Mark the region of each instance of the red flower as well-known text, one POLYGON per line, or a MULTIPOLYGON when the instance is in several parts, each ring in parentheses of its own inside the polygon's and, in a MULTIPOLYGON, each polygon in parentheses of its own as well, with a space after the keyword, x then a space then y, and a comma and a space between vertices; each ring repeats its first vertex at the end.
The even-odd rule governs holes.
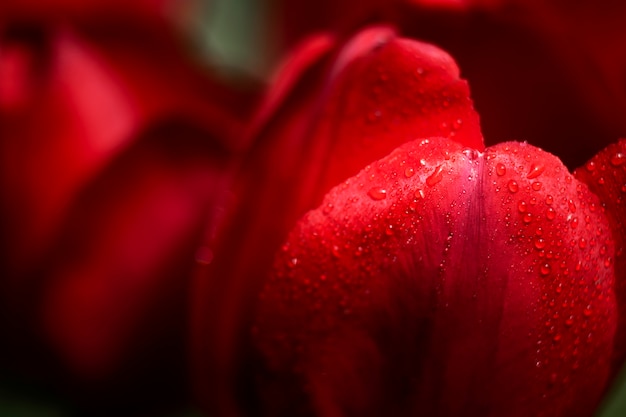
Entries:
POLYGON ((403 35, 435 44, 450 53, 455 59, 472 88, 475 105, 482 118, 482 130, 488 146, 503 140, 526 140, 559 156, 570 168, 583 164, 587 158, 626 133, 626 123, 623 115, 626 110, 626 98, 623 75, 626 70, 626 32, 622 23, 626 17, 626 3, 612 0, 588 1, 534 0, 368 0, 360 3, 358 8, 352 0, 285 2, 275 9, 277 25, 282 31, 281 41, 290 46, 313 31, 328 30, 348 36, 363 25, 378 22, 394 23, 403 35))
POLYGON ((264 415, 370 415, 585 416, 594 412, 608 381, 623 359, 624 309, 623 210, 624 142, 611 146, 573 176, 558 158, 527 143, 507 142, 485 148, 467 86, 450 56, 433 46, 399 37, 386 28, 367 29, 343 45, 330 38, 315 37, 301 47, 279 74, 251 133, 256 139, 241 182, 239 207, 215 247, 215 260, 197 283, 196 348, 198 392, 218 415, 257 410, 264 415))
POLYGON ((188 285, 196 251, 215 227, 228 200, 228 187, 243 145, 238 139, 246 110, 237 95, 217 83, 186 55, 172 28, 155 18, 133 2, 59 2, 3 2, 0 34, 0 194, 2 201, 2 310, 2 370, 54 381, 54 389, 64 388, 67 381, 79 393, 72 398, 88 403, 95 397, 109 406, 143 403, 152 408, 185 394, 185 350, 188 285))

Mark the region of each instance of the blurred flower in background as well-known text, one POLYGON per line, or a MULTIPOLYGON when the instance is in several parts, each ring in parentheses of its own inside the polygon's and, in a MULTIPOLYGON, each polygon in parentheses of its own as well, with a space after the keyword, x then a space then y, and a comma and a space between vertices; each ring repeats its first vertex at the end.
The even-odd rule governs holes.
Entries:
MULTIPOLYGON (((211 1, 143 0, 139 1, 7 0, 0 7, 0 219, 2 231, 0 266, 0 329, 4 334, 0 355, 0 413, 55 415, 177 415, 200 405, 207 410, 251 409, 258 355, 248 337, 256 312, 255 302, 276 251, 303 213, 317 206, 339 176, 366 165, 346 143, 323 148, 338 121, 317 125, 319 93, 343 95, 326 84, 355 56, 337 57, 342 45, 368 24, 383 23, 396 26, 402 35, 435 44, 451 54, 468 83, 486 146, 509 140, 525 140, 558 156, 570 170, 580 166, 604 147, 625 134, 626 8, 620 1, 444 1, 440 0, 348 1, 219 0, 211 1), (262 104, 256 107, 259 85, 271 85, 262 104), (28 404, 39 401, 45 404, 37 409, 28 404), (310 37, 322 29, 327 35, 310 37)), ((418 126, 430 136, 449 135, 440 128, 457 106, 418 126)), ((396 147, 394 124, 375 132, 385 138, 385 153, 396 147)), ((602 416, 620 416, 625 406, 617 399, 602 416)), ((448 88, 466 98, 464 84, 452 76, 448 88)), ((478 119, 463 112, 464 129, 478 128, 478 119)), ((343 135, 369 131, 370 126, 339 128, 343 135)), ((376 113, 361 114, 355 106, 353 120, 377 119, 376 113)), ((266 404, 281 396, 268 390, 266 404)), ((330 113, 343 114, 341 105, 330 113)))
POLYGON ((193 53, 180 30, 191 3, 174 1, 110 2, 57 1, 7 1, 0 6, 0 166, 2 241, 1 322, 3 337, 1 363, 3 388, 10 393, 18 382, 64 397, 76 407, 87 407, 88 413, 138 413, 186 404, 186 356, 187 286, 197 251, 216 225, 228 201, 229 183, 245 145, 239 138, 253 98, 248 84, 233 90, 212 76, 212 70, 193 53))

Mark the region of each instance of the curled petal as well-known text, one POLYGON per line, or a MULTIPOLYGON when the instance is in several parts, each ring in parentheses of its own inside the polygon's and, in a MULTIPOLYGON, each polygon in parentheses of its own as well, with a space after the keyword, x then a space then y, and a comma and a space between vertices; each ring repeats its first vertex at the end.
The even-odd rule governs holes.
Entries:
POLYGON ((596 197, 571 176, 558 159, 527 144, 507 143, 486 149, 484 154, 441 138, 406 144, 333 189, 320 207, 303 216, 275 259, 273 272, 260 296, 252 336, 262 358, 257 374, 263 407, 271 415, 296 415, 310 412, 322 416, 347 415, 401 415, 554 416, 589 415, 598 403, 608 377, 616 320, 614 293, 613 246, 609 225, 596 197))

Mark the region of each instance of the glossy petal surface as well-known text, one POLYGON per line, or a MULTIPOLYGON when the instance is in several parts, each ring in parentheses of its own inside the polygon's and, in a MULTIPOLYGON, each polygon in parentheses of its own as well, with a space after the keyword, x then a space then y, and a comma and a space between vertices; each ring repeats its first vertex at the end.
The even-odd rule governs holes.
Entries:
POLYGON ((330 191, 321 206, 303 216, 276 258, 273 273, 261 295, 252 336, 265 361, 258 371, 260 397, 267 415, 375 415, 585 416, 595 408, 608 378, 616 318, 612 266, 613 246, 609 225, 595 196, 573 178, 557 158, 527 144, 507 143, 487 149, 483 155, 445 139, 410 142, 330 191))

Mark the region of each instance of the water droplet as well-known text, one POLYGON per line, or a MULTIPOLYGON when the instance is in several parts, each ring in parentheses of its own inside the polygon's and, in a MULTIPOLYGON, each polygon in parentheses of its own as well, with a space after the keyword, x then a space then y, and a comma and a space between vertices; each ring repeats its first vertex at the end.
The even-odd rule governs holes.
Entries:
POLYGON ((550 274, 551 270, 551 268, 550 264, 546 263, 542 265, 541 264, 540 270, 541 271, 539 271, 542 276, 546 276, 550 274))
POLYGON ((577 228, 579 223, 578 219, 579 218, 575 217, 571 220, 570 225, 570 227, 573 229, 577 228))
POLYGON ((525 224, 529 224, 532 220, 532 214, 528 212, 527 212, 523 215, 522 219, 525 224))
POLYGON ((605 184, 605 180, 604 177, 599 177, 601 178, 598 178, 597 182, 599 185, 603 185, 605 184))
POLYGON ((433 186, 440 182, 443 178, 443 167, 440 165, 435 168, 435 169, 433 173, 426 179, 426 184, 429 186, 433 186))
POLYGON ((544 239, 540 237, 536 237, 534 243, 535 248, 539 250, 544 249, 546 245, 546 243, 544 239))
POLYGON ((478 159, 479 155, 479 153, 477 150, 473 149, 466 149, 462 151, 465 156, 470 160, 474 160, 478 159))
POLYGON ((518 211, 521 213, 523 213, 527 211, 527 204, 524 200, 520 200, 518 203, 518 211))
POLYGON ((511 193, 514 193, 518 192, 519 188, 518 183, 514 180, 510 180, 507 185, 508 188, 511 193))
POLYGON ((552 205, 553 203, 553 197, 550 195, 546 196, 546 197, 545 201, 547 205, 552 205))
POLYGON ((425 194, 423 190, 421 189, 417 189, 414 194, 417 199, 423 199, 425 196, 425 194))
POLYGON ((567 202, 569 210, 570 211, 573 213, 577 212, 576 211, 576 206, 574 202, 571 199, 567 202))
POLYGON ((533 182, 531 186, 534 191, 539 191, 542 187, 542 183, 540 182, 533 182))
POLYGON ((593 313, 591 306, 592 305, 588 305, 583 311, 583 315, 586 317, 591 317, 593 313))
POLYGON ((502 176, 506 174, 506 167, 504 164, 500 163, 499 162, 496 166, 496 173, 498 176, 502 176))
POLYGON ((406 168, 404 173, 406 178, 408 178, 412 177, 415 173, 414 169, 411 167, 407 168, 406 168))
POLYGON ((545 165, 538 165, 532 164, 529 173, 527 174, 527 178, 529 179, 533 179, 538 177, 543 173, 545 169, 545 165))
POLYGON ((586 248, 587 244, 587 242, 585 238, 581 238, 579 241, 578 245, 580 249, 582 249, 586 248))
POLYGON ((325 205, 322 210, 323 212, 323 214, 327 215, 333 210, 334 206, 332 203, 329 203, 325 205))
POLYGON ((387 192, 385 189, 379 188, 373 187, 375 188, 371 188, 368 192, 369 197, 373 199, 374 200, 379 201, 385 199, 387 196, 387 192))
POLYGON ((624 153, 618 152, 617 153, 613 155, 610 159, 611 164, 616 167, 622 165, 625 161, 626 163, 626 156, 624 153))
POLYGON ((588 161, 585 166, 588 171, 591 172, 595 171, 596 169, 596 165, 594 161, 588 161))

